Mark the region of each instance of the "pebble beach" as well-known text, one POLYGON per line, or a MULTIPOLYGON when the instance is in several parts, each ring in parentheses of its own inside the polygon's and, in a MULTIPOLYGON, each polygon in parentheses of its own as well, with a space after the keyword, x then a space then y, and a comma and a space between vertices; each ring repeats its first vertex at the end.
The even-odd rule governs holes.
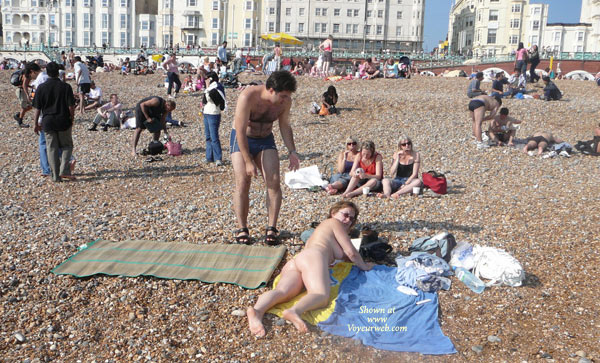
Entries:
MULTIPOLYGON (((20 129, 12 118, 19 108, 8 70, 0 73, 0 93, 5 100, 0 110, 0 241, 0 357, 6 362, 87 361, 197 361, 208 362, 285 361, 496 362, 547 361, 583 363, 600 360, 600 309, 596 279, 600 274, 600 159, 575 153, 570 157, 541 158, 523 153, 520 148, 500 147, 477 150, 472 138, 465 78, 414 77, 406 80, 336 81, 340 114, 321 118, 308 111, 332 82, 299 76, 290 117, 302 168, 315 164, 328 175, 350 134, 360 141, 372 140, 383 157, 386 178, 400 134, 408 135, 422 158, 422 171, 435 170, 445 174, 449 182, 449 193, 440 197, 430 194, 387 200, 362 195, 352 200, 360 207, 359 225, 369 225, 395 248, 391 255, 407 254, 413 239, 447 230, 459 241, 505 249, 521 263, 527 275, 523 287, 490 287, 478 296, 453 277, 451 290, 439 292, 439 320, 443 332, 451 339, 459 353, 443 357, 377 350, 350 339, 329 335, 312 326, 305 336, 275 315, 265 315, 266 338, 256 339, 249 333, 245 311, 269 286, 250 291, 230 284, 102 276, 81 279, 51 274, 51 270, 77 252, 77 247, 98 239, 117 241, 131 239, 195 243, 231 243, 236 226, 232 200, 234 181, 229 155, 229 136, 239 90, 226 89, 228 108, 223 114, 220 130, 225 166, 203 163, 205 146, 199 94, 179 94, 173 116, 188 126, 169 129, 174 140, 182 143, 184 155, 151 163, 130 155, 132 130, 87 131, 95 112, 76 118, 73 135, 77 182, 54 183, 40 175, 38 142, 32 128, 20 129)), ((512 116, 524 121, 516 137, 521 139, 546 129, 573 145, 579 140, 589 140, 600 119, 600 89, 594 82, 557 80, 565 99, 556 102, 510 99, 503 101, 512 116)), ((323 221, 330 206, 342 197, 291 189, 282 184, 283 200, 278 226, 288 251, 271 279, 303 246, 299 235, 314 221, 323 221)), ((104 99, 116 92, 126 108, 133 108, 140 99, 152 95, 166 97, 162 74, 126 77, 114 72, 92 74, 92 79, 103 89, 104 99)), ((261 244, 267 223, 264 182, 255 178, 250 193, 249 233, 261 244)), ((282 175, 288 168, 287 152, 275 125, 282 175)), ((265 76, 243 74, 240 81, 266 80, 265 76)), ((150 142, 150 133, 143 132, 138 149, 150 142)), ((28 113, 24 122, 32 125, 33 112, 28 113)), ((483 90, 490 90, 491 83, 482 83, 483 90)))

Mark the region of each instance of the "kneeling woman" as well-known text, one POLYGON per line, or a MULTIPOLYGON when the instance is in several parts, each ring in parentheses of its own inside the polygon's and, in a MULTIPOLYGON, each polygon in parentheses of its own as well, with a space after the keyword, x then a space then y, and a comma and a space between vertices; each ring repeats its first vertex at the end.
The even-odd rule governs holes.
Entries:
POLYGON ((402 135, 398 144, 399 149, 394 155, 392 165, 390 169, 390 175, 396 175, 393 179, 387 178, 383 180, 383 193, 378 194, 379 197, 387 198, 390 197, 397 198, 403 194, 411 193, 413 188, 422 186, 419 177, 419 172, 421 161, 419 153, 413 150, 413 144, 409 137, 402 135))
POLYGON ((365 262, 351 243, 349 233, 351 228, 356 223, 359 212, 355 204, 347 201, 342 201, 333 205, 329 212, 328 219, 319 224, 307 242, 305 249, 285 264, 281 272, 281 276, 276 288, 261 295, 254 306, 247 309, 247 314, 251 333, 258 337, 263 337, 266 333, 262 321, 263 316, 266 311, 277 304, 289 301, 306 289, 307 293, 291 308, 283 311, 283 317, 293 323, 300 332, 308 332, 307 326, 301 318, 302 313, 327 306, 330 290, 329 266, 336 260, 346 259, 352 262, 362 270, 370 270, 375 264, 365 262))
POLYGON ((375 151, 375 144, 371 141, 367 141, 362 144, 360 153, 355 157, 353 166, 350 173, 351 179, 346 190, 342 196, 345 198, 350 198, 361 194, 365 191, 377 191, 381 189, 381 180, 383 177, 383 167, 382 156, 375 151))

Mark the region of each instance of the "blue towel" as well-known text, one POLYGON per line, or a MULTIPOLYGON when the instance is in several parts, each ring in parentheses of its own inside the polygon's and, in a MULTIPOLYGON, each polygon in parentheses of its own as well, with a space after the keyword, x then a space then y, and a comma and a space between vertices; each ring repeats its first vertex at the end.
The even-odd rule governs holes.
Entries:
POLYGON ((361 271, 355 266, 341 284, 334 312, 327 320, 318 324, 319 328, 332 334, 361 340, 363 344, 386 350, 395 351, 418 352, 424 354, 451 354, 457 353, 450 339, 443 334, 438 322, 438 297, 436 293, 425 293, 419 290, 419 296, 408 296, 396 290, 398 284, 395 279, 396 268, 380 265, 367 272, 361 271), (414 303, 427 299, 432 301, 419 305, 414 303))

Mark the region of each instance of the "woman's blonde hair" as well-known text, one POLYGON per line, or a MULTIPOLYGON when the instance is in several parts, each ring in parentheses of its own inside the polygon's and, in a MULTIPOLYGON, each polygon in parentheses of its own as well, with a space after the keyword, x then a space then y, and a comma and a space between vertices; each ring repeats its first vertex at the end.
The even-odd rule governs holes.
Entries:
POLYGON ((354 142, 354 143, 358 143, 358 142, 356 138, 352 136, 348 136, 346 140, 346 144, 354 142))
POLYGON ((398 140, 398 146, 400 149, 401 145, 400 145, 404 140, 412 145, 412 139, 404 134, 401 134, 398 140))
POLYGON ((368 149, 373 153, 375 153, 375 145, 373 141, 366 141, 361 144, 361 151, 364 149, 368 149))
POLYGON ((329 211, 329 218, 332 218, 334 214, 341 210, 341 209, 348 208, 352 208, 355 212, 354 220, 353 221, 351 225, 353 227, 356 223, 359 215, 359 211, 357 206, 352 202, 348 201, 339 201, 332 206, 329 211))

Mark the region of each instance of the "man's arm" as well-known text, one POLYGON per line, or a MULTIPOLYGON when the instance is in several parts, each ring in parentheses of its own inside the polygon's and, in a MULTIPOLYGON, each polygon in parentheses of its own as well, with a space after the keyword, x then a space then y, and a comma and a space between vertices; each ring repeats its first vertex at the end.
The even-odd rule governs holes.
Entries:
POLYGON ((146 101, 141 103, 140 106, 141 110, 145 117, 148 122, 152 122, 152 120, 148 115, 147 111, 147 107, 155 107, 159 106, 160 102, 158 98, 154 97, 149 100, 146 101))
POLYGON ((41 131, 41 127, 38 123, 38 122, 40 115, 40 109, 34 108, 35 112, 34 113, 34 133, 39 134, 40 129, 41 131))
POLYGON ((289 169, 296 171, 299 167, 299 160, 293 138, 293 134, 291 126, 289 119, 289 115, 291 107, 291 99, 289 99, 283 112, 279 116, 279 126, 281 134, 283 140, 285 145, 289 152, 289 169))

